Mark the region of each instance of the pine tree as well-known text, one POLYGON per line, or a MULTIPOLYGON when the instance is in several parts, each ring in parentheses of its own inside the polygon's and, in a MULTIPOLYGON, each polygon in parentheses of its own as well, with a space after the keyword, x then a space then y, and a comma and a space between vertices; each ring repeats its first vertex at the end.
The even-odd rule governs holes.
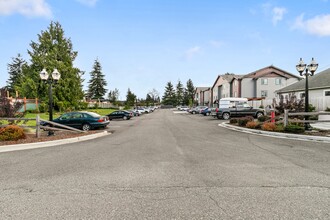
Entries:
POLYGON ((30 42, 31 49, 27 51, 31 58, 31 64, 22 70, 23 73, 18 90, 24 96, 28 98, 35 98, 37 97, 43 101, 48 101, 48 84, 41 82, 39 75, 40 72, 44 67, 50 74, 56 67, 62 76, 55 87, 54 85, 53 93, 53 97, 55 104, 60 101, 64 102, 68 106, 78 106, 79 101, 83 99, 82 78, 83 72, 73 66, 73 62, 77 56, 77 52, 73 50, 73 46, 70 39, 66 39, 64 35, 64 31, 58 22, 51 22, 50 25, 46 31, 42 31, 38 36, 38 42, 30 42))
POLYGON ((9 78, 7 81, 7 89, 13 97, 16 93, 15 92, 17 87, 19 87, 21 76, 22 78, 23 72, 23 67, 28 64, 27 63, 22 57, 19 53, 16 58, 12 58, 12 63, 8 64, 8 70, 9 78))
POLYGON ((187 82, 186 86, 185 95, 184 101, 186 105, 192 105, 194 98, 194 96, 195 88, 191 79, 190 78, 187 82))
POLYGON ((135 94, 131 92, 132 91, 128 88, 127 94, 126 97, 126 105, 127 107, 134 106, 136 101, 136 97, 137 98, 135 94))
POLYGON ((166 85, 165 90, 163 97, 163 104, 166 105, 175 105, 176 103, 175 91, 172 83, 170 82, 169 81, 166 85))
POLYGON ((92 72, 90 72, 91 76, 91 78, 88 83, 89 83, 88 88, 88 96, 93 99, 101 99, 106 93, 107 89, 105 89, 105 87, 107 84, 104 78, 104 74, 102 74, 102 68, 100 63, 97 58, 94 63, 92 72))
POLYGON ((184 89, 182 84, 180 80, 179 80, 176 86, 176 103, 179 105, 185 104, 183 103, 184 99, 184 89))

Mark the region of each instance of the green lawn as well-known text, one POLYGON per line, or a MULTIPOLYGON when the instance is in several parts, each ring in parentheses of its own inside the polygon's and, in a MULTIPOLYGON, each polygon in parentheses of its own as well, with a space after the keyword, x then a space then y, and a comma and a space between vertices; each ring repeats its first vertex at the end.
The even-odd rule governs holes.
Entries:
MULTIPOLYGON (((105 115, 109 114, 114 111, 116 110, 114 109, 88 109, 87 111, 91 112, 95 112, 96 113, 104 116, 105 115)), ((26 113, 24 117, 24 118, 35 119, 37 115, 37 113, 26 113)), ((41 119, 48 120, 49 118, 49 114, 47 113, 39 113, 39 115, 41 119)), ((36 121, 34 120, 30 120, 24 125, 31 126, 36 126, 36 121)), ((54 111, 53 116, 54 119, 57 118, 65 112, 55 112, 54 111)), ((7 124, 7 122, 3 122, 3 124, 7 124)), ((18 124, 20 124, 24 123, 22 122, 18 124)))

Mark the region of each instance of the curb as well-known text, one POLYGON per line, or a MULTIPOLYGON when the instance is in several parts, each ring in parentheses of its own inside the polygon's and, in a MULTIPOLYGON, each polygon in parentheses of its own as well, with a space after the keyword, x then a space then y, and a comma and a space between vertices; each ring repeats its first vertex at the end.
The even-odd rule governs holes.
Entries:
POLYGON ((104 132, 89 135, 71 138, 58 140, 48 141, 44 142, 30 143, 23 144, 11 145, 5 146, 7 145, 1 146, 0 147, 0 153, 7 152, 15 151, 32 149, 49 147, 54 146, 65 144, 74 143, 89 140, 108 135, 108 134, 112 134, 106 131, 102 131, 104 132))
POLYGON ((313 136, 309 135, 290 134, 286 133, 281 133, 264 131, 251 129, 234 126, 226 123, 227 122, 223 122, 220 124, 218 124, 218 126, 226 128, 232 130, 246 133, 259 135, 277 138, 300 140, 305 141, 309 141, 326 143, 330 143, 330 137, 313 136))

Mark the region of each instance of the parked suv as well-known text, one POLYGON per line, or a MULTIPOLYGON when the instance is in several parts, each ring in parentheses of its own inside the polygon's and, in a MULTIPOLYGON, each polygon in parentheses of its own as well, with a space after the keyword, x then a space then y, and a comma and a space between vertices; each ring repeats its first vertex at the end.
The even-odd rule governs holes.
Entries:
POLYGON ((213 117, 217 117, 219 119, 223 119, 227 120, 231 118, 232 117, 237 117, 252 116, 256 118, 263 116, 265 113, 263 109, 251 107, 248 103, 248 100, 245 98, 221 98, 219 102, 219 108, 212 109, 211 114, 213 117))

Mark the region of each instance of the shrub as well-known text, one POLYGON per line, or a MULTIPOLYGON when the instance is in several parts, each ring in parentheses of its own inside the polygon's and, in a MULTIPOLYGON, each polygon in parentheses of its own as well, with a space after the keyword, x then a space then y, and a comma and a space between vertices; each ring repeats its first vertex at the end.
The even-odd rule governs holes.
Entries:
POLYGON ((304 133, 305 130, 304 127, 298 125, 290 124, 288 125, 284 128, 284 132, 285 131, 289 133, 304 133))
POLYGON ((25 134, 23 128, 20 127, 15 125, 9 125, 3 128, 0 128, 0 141, 11 141, 15 140, 24 139, 25 138, 25 134))
POLYGON ((236 118, 231 118, 229 121, 230 124, 234 124, 238 123, 238 119, 236 118))
POLYGON ((330 112, 330 107, 328 107, 324 110, 327 112, 330 112))
POLYGON ((267 122, 265 123, 261 126, 262 130, 269 131, 275 131, 276 127, 276 124, 271 122, 267 122))
POLYGON ((249 116, 241 118, 238 119, 238 125, 240 126, 244 126, 245 127, 247 123, 254 120, 254 118, 249 116))
POLYGON ((283 132, 284 130, 284 125, 282 124, 276 124, 276 127, 274 131, 279 132, 283 132))
POLYGON ((247 121, 246 127, 252 129, 256 129, 258 127, 259 123, 255 121, 249 121, 248 123, 247 121))
POLYGON ((262 105, 260 105, 259 108, 263 109, 265 107, 262 105))
POLYGON ((39 112, 43 113, 48 111, 48 104, 44 102, 43 102, 39 104, 39 112))
POLYGON ((261 116, 256 119, 260 122, 264 122, 270 119, 270 117, 266 115, 262 116, 261 116))

